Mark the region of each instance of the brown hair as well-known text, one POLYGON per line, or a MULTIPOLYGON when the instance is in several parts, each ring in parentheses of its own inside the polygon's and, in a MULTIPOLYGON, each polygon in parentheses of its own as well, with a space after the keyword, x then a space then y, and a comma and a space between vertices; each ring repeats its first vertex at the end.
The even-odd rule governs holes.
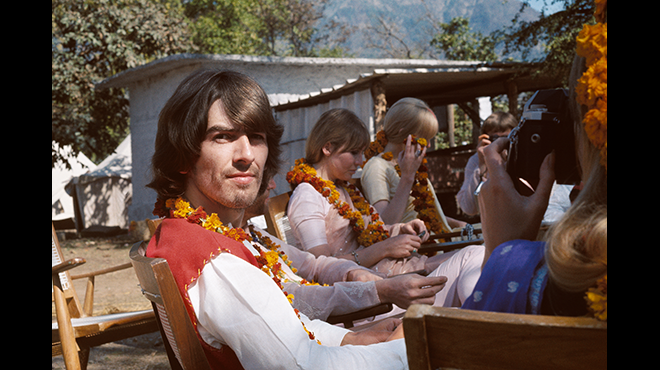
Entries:
POLYGON ((497 132, 503 132, 516 127, 518 123, 515 117, 511 113, 507 112, 494 112, 486 118, 483 123, 481 127, 481 134, 485 134, 497 132))
POLYGON ((322 114, 311 131, 307 140, 305 150, 306 155, 305 159, 307 163, 312 164, 320 162, 324 156, 322 149, 328 143, 332 144, 335 149, 344 152, 349 152, 357 150, 364 150, 370 142, 370 136, 367 128, 361 119, 350 110, 339 108, 326 111, 322 114))
POLYGON ((159 198, 164 199, 180 196, 185 190, 185 176, 180 172, 190 170, 199 157, 208 124, 208 113, 212 104, 221 99, 227 115, 233 123, 242 126, 247 133, 266 132, 268 151, 268 156, 265 166, 262 187, 266 187, 268 179, 276 174, 279 168, 281 150, 279 143, 284 129, 277 124, 272 114, 267 95, 255 80, 241 73, 230 71, 200 70, 194 72, 182 81, 160 112, 155 144, 155 150, 152 160, 152 180, 147 186, 157 191, 159 198))

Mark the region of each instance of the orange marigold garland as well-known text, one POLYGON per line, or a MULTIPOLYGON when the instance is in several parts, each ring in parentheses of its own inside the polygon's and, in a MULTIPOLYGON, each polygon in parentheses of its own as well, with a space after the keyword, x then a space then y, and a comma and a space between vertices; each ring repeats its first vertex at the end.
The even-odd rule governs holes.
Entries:
MULTIPOLYGON (((154 215, 161 217, 180 218, 201 226, 208 230, 216 232, 224 235, 239 242, 249 241, 254 239, 241 228, 235 228, 224 225, 215 212, 209 215, 200 206, 196 210, 189 205, 191 204, 180 197, 175 199, 169 199, 164 202, 160 199, 155 204, 154 215)), ((292 281, 286 278, 286 273, 282 270, 282 266, 279 261, 280 257, 295 274, 296 268, 292 267, 291 263, 285 253, 279 249, 278 245, 272 242, 270 238, 264 236, 256 230, 252 230, 260 244, 267 248, 267 252, 258 247, 259 256, 254 256, 262 271, 271 277, 287 298, 289 303, 293 303, 294 295, 286 292, 282 284, 283 280, 288 281, 292 281)), ((315 339, 314 334, 307 329, 301 319, 303 328, 311 340, 315 340, 319 345, 321 342, 315 339)), ((319 285, 316 283, 311 283, 303 279, 298 284, 305 285, 319 285)), ((301 320, 299 311, 294 308, 295 315, 301 320)))
POLYGON ((601 163, 607 170, 607 27, 606 16, 607 0, 596 0, 596 8, 595 15, 597 23, 593 25, 585 24, 576 39, 577 44, 576 53, 586 59, 587 69, 579 80, 576 89, 576 99, 579 104, 586 106, 588 110, 583 119, 585 130, 592 144, 601 151, 601 163))
MULTIPOLYGON (((601 163, 607 171, 607 20, 607 0, 595 0, 596 9, 594 14, 597 23, 593 25, 585 24, 582 30, 576 38, 577 43, 576 54, 585 58, 587 69, 579 80, 576 88, 577 102, 587 107, 588 111, 583 119, 587 135, 592 144, 601 151, 601 163)), ((598 320, 607 321, 607 273, 601 279, 597 281, 596 286, 588 290, 585 297, 590 313, 598 320)))
POLYGON ((357 240, 360 245, 367 247, 384 240, 388 238, 389 234, 375 209, 367 202, 357 187, 349 183, 339 182, 336 184, 331 181, 318 177, 315 169, 309 165, 302 158, 295 161, 295 164, 292 170, 288 172, 286 178, 289 183, 296 186, 303 182, 308 183, 314 187, 338 212, 344 218, 348 220, 351 226, 358 234, 357 240), (356 210, 358 211, 353 211, 349 204, 340 200, 336 186, 341 186, 346 189, 356 210), (363 216, 368 217, 371 221, 366 226, 364 221, 363 216))

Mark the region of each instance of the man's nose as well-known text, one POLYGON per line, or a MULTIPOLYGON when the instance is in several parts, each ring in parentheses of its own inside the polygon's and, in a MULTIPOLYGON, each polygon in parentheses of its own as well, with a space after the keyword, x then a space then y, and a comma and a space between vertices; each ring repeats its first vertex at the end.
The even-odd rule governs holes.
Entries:
POLYGON ((240 135, 234 143, 234 161, 237 162, 251 164, 254 160, 254 152, 253 147, 247 135, 240 135))

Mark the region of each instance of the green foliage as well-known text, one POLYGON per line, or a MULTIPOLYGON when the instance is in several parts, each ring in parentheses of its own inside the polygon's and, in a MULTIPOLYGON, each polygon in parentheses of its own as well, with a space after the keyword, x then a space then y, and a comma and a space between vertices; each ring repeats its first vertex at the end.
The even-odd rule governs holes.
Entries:
POLYGON ((337 46, 323 46, 331 41, 327 33, 321 33, 316 27, 322 15, 327 0, 316 1, 306 0, 191 0, 184 3, 185 15, 190 21, 193 40, 202 53, 280 56, 344 56, 346 51, 337 46))
POLYGON ((521 21, 519 17, 523 10, 529 6, 529 0, 522 0, 521 10, 513 21, 512 26, 494 33, 495 37, 501 37, 504 45, 503 53, 521 53, 523 61, 539 63, 539 74, 561 78, 566 87, 568 83, 568 79, 573 58, 575 54, 576 43, 575 39, 585 23, 593 23, 594 0, 548 0, 549 4, 563 3, 563 10, 549 15, 542 13, 540 19, 533 21, 521 21), (538 45, 542 45, 544 53, 540 57, 532 58, 530 52, 538 45))
POLYGON ((484 36, 479 32, 472 32, 469 23, 469 19, 462 17, 457 17, 452 19, 449 23, 440 23, 441 33, 437 34, 431 41, 431 45, 444 53, 445 59, 450 60, 481 61, 495 61, 499 58, 495 51, 495 47, 498 42, 498 37, 492 36, 484 36))
MULTIPOLYGON (((60 149, 65 145, 71 145, 74 157, 81 151, 97 164, 111 153, 127 134, 129 121, 128 100, 123 89, 107 89, 100 91, 94 90, 94 84, 119 72, 167 55, 191 50, 192 45, 188 39, 186 25, 178 7, 167 2, 160 3, 147 0, 100 0, 90 1, 68 0, 52 0, 52 141, 59 143, 60 149)), ((58 161, 66 161, 65 155, 52 145, 52 166, 58 161)))

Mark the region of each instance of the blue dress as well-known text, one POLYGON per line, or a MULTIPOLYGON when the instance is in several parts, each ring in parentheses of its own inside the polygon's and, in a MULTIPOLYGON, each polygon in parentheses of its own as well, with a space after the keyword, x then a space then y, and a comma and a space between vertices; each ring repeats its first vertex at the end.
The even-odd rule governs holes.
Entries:
POLYGON ((462 308, 476 310, 526 314, 540 314, 542 297, 548 281, 547 266, 544 260, 544 242, 521 240, 514 240, 502 244, 493 251, 482 271, 481 276, 474 289, 472 294, 464 303, 462 308))

